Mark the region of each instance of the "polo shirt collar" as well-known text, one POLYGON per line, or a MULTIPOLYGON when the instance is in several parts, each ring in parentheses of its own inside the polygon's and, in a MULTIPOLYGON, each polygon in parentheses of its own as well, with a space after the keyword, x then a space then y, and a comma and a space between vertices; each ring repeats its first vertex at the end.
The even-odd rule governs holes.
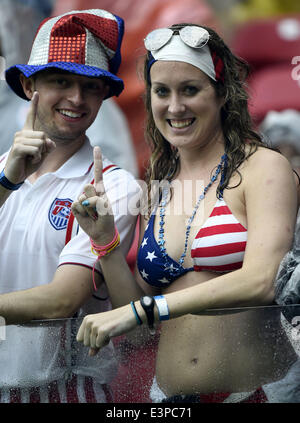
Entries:
POLYGON ((89 172, 90 168, 93 163, 93 149, 90 143, 88 138, 86 138, 85 142, 79 150, 58 169, 55 173, 56 176, 63 179, 65 178, 69 179, 70 178, 74 178, 83 176, 89 172))

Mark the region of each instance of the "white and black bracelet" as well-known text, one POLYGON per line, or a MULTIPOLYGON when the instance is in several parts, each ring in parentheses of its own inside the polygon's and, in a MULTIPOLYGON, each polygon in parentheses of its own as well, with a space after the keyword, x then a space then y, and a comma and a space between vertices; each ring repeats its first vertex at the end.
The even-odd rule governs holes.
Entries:
POLYGON ((154 296, 155 303, 157 307, 158 311, 159 319, 160 321, 169 320, 170 316, 170 315, 167 302, 165 297, 162 295, 157 295, 159 296, 154 296))

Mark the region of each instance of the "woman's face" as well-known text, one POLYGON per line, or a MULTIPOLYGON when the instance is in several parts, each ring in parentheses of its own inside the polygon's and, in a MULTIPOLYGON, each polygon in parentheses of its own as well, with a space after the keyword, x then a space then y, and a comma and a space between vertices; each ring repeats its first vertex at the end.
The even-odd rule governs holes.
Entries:
POLYGON ((152 66, 150 71, 151 83, 151 103, 154 120, 157 127, 166 140, 179 149, 186 148, 198 148, 212 142, 220 140, 222 133, 220 110, 223 104, 223 99, 216 96, 215 90, 208 76, 199 69, 192 65, 184 62, 166 61, 157 61, 152 66))

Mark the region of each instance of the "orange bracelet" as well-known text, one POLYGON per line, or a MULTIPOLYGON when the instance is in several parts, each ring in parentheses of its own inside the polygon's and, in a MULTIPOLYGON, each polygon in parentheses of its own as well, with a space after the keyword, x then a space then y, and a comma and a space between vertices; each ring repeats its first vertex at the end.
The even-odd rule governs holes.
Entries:
POLYGON ((97 290, 94 275, 95 270, 95 266, 98 260, 102 257, 107 255, 117 247, 120 243, 120 236, 116 226, 115 227, 115 233, 113 238, 111 242, 104 246, 100 246, 94 243, 94 242, 90 237, 91 247, 91 251, 98 257, 93 267, 93 281, 94 289, 97 290))

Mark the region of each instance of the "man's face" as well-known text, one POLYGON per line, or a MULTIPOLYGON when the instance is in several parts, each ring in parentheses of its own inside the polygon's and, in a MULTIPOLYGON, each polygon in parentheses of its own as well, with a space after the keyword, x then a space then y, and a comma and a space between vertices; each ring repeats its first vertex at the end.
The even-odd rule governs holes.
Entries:
POLYGON ((54 70, 50 72, 44 72, 38 73, 34 79, 31 79, 33 86, 33 91, 38 91, 39 95, 39 99, 35 124, 34 129, 43 131, 54 141, 60 143, 67 143, 76 141, 83 141, 85 138, 85 133, 95 119, 103 100, 106 96, 108 91, 108 87, 103 80, 96 78, 92 78, 54 70))

